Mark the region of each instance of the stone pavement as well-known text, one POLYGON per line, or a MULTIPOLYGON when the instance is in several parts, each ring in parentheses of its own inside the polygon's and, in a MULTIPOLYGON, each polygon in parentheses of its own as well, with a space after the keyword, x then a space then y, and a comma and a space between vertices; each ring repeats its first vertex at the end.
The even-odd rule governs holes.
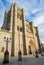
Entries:
POLYGON ((11 57, 9 62, 10 63, 6 64, 1 63, 3 62, 3 58, 1 59, 0 60, 0 65, 44 65, 44 57, 34 58, 36 57, 24 57, 23 56, 22 61, 18 61, 18 58, 12 57, 11 57))

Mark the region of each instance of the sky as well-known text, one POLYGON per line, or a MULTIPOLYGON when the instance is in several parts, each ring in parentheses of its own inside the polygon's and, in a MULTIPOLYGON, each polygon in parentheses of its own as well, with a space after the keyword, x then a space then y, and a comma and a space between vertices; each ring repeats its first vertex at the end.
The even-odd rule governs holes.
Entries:
POLYGON ((39 31, 40 35, 39 33, 41 43, 44 43, 44 0, 0 0, 0 27, 1 27, 4 21, 4 16, 5 10, 10 9, 11 5, 11 4, 16 2, 17 3, 19 7, 24 8, 26 16, 26 20, 31 21, 33 21, 34 25, 38 27, 39 31))

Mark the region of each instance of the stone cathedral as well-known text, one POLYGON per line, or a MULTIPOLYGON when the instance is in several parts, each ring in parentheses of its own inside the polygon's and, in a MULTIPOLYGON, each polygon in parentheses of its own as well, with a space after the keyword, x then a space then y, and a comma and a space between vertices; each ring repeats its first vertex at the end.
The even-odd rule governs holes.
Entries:
POLYGON ((40 39, 38 29, 38 27, 35 27, 33 24, 33 22, 30 22, 26 20, 25 16, 25 12, 23 8, 21 8, 15 3, 16 4, 12 4, 10 9, 5 11, 4 20, 2 27, 0 29, 0 57, 3 57, 4 53, 6 49, 6 42, 5 38, 9 37, 8 38, 9 42, 8 40, 8 47, 9 55, 12 56, 18 56, 18 51, 21 50, 23 56, 24 55, 28 55, 33 54, 34 51, 34 54, 36 50, 39 50, 40 52, 40 39))

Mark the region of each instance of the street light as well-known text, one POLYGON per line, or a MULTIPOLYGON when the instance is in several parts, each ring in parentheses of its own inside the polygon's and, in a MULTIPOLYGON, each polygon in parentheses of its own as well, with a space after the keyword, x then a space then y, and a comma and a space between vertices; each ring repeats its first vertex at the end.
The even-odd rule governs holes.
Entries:
POLYGON ((22 59, 22 54, 20 48, 20 25, 18 28, 19 33, 18 31, 19 35, 18 38, 19 36, 19 48, 18 57, 18 61, 21 61, 22 59))
POLYGON ((6 50, 4 54, 4 58, 3 63, 9 63, 9 57, 8 46, 8 42, 10 42, 11 38, 5 37, 4 36, 4 40, 6 43, 6 50))

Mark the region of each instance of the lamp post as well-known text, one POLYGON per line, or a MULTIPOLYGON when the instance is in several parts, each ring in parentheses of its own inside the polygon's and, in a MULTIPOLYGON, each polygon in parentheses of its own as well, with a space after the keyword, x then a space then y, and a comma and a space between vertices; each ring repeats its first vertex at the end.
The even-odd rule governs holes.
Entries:
POLYGON ((19 48, 18 57, 18 61, 21 61, 22 59, 22 54, 20 48, 20 25, 18 28, 19 33, 18 31, 19 35, 18 38, 19 36, 19 48))
POLYGON ((42 42, 41 45, 41 56, 44 56, 44 48, 42 42))
POLYGON ((4 41, 6 42, 6 50, 4 54, 4 58, 3 63, 6 64, 4 63, 9 63, 9 56, 8 47, 8 43, 11 39, 12 38, 4 37, 4 41), (9 39, 10 39, 10 40, 9 41, 9 39))
POLYGON ((35 50, 36 58, 40 57, 38 55, 38 51, 36 49, 36 52, 35 50))

